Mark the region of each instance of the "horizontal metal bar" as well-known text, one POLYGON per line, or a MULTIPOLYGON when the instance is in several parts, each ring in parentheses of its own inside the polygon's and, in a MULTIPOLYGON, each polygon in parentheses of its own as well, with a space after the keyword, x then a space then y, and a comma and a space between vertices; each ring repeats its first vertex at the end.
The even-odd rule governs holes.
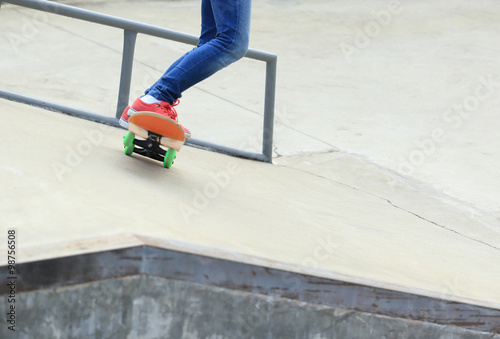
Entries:
MULTIPOLYGON (((62 105, 57 104, 11 92, 0 90, 0 97, 9 100, 41 108, 48 110, 65 114, 91 121, 101 123, 112 126, 121 128, 118 123, 118 119, 114 117, 109 117, 62 105)), ((251 160, 255 160, 264 162, 268 162, 268 158, 262 154, 249 152, 195 139, 191 139, 185 143, 186 145, 198 148, 214 151, 219 153, 242 158, 251 160)))
POLYGON ((56 112, 62 113, 80 118, 113 126, 119 126, 117 118, 112 117, 108 117, 90 112, 65 106, 26 96, 6 91, 0 89, 0 98, 22 103, 37 107, 56 112))
POLYGON ((255 153, 233 148, 212 143, 205 141, 194 139, 189 139, 186 143, 186 145, 216 152, 228 155, 256 161, 269 162, 267 157, 263 154, 259 153, 255 153))
MULTIPOLYGON (((117 17, 87 10, 80 8, 43 0, 2 0, 4 2, 33 9, 65 16, 95 23, 107 26, 114 27, 167 39, 179 42, 194 45, 198 45, 199 39, 197 36, 159 27, 117 17)), ((273 54, 253 49, 249 49, 244 57, 264 61, 272 61, 276 56, 273 54)))

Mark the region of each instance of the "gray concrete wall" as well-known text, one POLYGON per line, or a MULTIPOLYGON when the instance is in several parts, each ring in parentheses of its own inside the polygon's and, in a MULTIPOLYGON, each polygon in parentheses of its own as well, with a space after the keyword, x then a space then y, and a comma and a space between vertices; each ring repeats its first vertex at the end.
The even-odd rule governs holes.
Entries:
MULTIPOLYGON (((0 338, 204 338, 250 338, 254 339, 273 338, 312 338, 316 339, 357 338, 500 338, 500 335, 487 334, 448 326, 443 326, 408 320, 399 319, 299 302, 286 299, 258 295, 205 285, 176 281, 144 275, 138 275, 65 287, 28 292, 18 295, 18 307, 16 333, 10 332, 4 322, 0 328, 0 338)), ((0 312, 6 314, 8 305, 4 297, 0 302, 0 312)))

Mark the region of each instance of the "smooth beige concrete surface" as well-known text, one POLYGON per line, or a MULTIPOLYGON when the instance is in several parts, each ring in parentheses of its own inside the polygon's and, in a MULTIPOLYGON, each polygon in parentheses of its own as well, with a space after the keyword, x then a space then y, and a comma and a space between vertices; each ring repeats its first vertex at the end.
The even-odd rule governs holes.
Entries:
MULTIPOLYGON (((90 239, 132 234, 175 242, 188 243, 195 247, 214 248, 238 260, 258 258, 272 267, 284 267, 323 276, 334 277, 425 294, 473 299, 477 303, 495 306, 498 301, 498 249, 484 242, 490 241, 487 233, 480 233, 476 239, 453 229, 453 218, 446 219, 451 223, 450 229, 435 224, 389 202, 384 198, 340 182, 291 168, 242 160, 187 147, 182 149, 172 169, 166 170, 157 162, 135 156, 129 158, 123 154, 121 140, 125 131, 2 100, 1 107, 8 130, 2 134, 2 144, 14 142, 15 147, 1 148, 1 171, 3 234, 10 226, 17 229, 19 241, 18 260, 23 261, 23 253, 37 252, 26 260, 45 258, 41 248, 62 247, 90 239), (21 138, 28 129, 29 136, 21 138)), ((437 201, 435 207, 460 219, 461 210, 437 201)), ((71 253, 80 253, 78 246, 73 245, 71 253)), ((84 245, 80 252, 89 251, 84 245)))
MULTIPOLYGON (((121 143, 124 131, 0 99, 4 130, 0 136, 1 232, 11 227, 18 228, 21 261, 82 252, 137 243, 137 238, 228 258, 319 275, 500 308, 500 241, 499 188, 500 152, 496 111, 500 100, 497 67, 499 29, 497 1, 448 3, 444 1, 400 2, 395 8, 393 2, 254 1, 251 47, 279 54, 275 165, 252 162, 185 147, 170 171, 161 167, 161 163, 123 155, 121 143), (363 43, 363 31, 384 11, 393 11, 389 19, 363 43), (457 105, 468 106, 471 111, 460 111, 457 105), (352 55, 346 54, 346 48, 356 48, 352 55)), ((35 16, 34 12, 3 4, 0 14, 0 88, 104 114, 114 116, 121 56, 122 32, 55 16, 35 16)), ((180 119, 198 138, 257 151, 262 119, 264 70, 262 63, 245 59, 185 93, 179 108, 180 119)), ((195 34, 199 31, 199 1, 155 2, 95 2, 73 3, 85 8, 195 34)), ((138 95, 178 56, 191 47, 139 35, 131 97, 138 95)))

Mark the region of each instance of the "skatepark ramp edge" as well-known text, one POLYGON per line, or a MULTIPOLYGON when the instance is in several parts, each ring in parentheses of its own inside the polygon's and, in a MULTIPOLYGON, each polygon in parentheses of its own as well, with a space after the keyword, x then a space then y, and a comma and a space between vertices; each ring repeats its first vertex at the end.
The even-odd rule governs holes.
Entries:
MULTIPOLYGON (((19 319, 23 319, 22 338, 34 334, 55 337, 55 328, 69 337, 98 336, 115 338, 118 329, 122 338, 140 331, 144 337, 182 337, 219 335, 238 338, 292 337, 292 331, 316 338, 357 337, 364 338, 398 334, 407 337, 436 338, 497 338, 500 331, 499 310, 459 301, 453 301, 396 290, 391 286, 384 287, 373 284, 315 276, 296 268, 250 256, 236 257, 229 252, 134 235, 118 235, 113 239, 95 239, 73 244, 65 243, 55 247, 65 248, 67 254, 49 258, 47 253, 57 249, 32 249, 35 260, 16 265, 18 298, 22 305, 32 305, 19 309, 19 319), (123 243, 120 247, 101 246, 107 243, 123 243), (146 318, 145 323, 133 319, 141 314, 146 318), (90 314, 101 321, 89 321, 90 314), (177 333, 179 325, 187 332, 177 333), (223 329, 213 324, 224 323, 223 329), (45 253, 45 260, 36 254, 45 253), (67 252, 72 247, 74 254, 67 252)), ((8 295, 8 285, 0 286, 0 295, 8 295)), ((8 304, 0 303, 2 310, 8 304)))

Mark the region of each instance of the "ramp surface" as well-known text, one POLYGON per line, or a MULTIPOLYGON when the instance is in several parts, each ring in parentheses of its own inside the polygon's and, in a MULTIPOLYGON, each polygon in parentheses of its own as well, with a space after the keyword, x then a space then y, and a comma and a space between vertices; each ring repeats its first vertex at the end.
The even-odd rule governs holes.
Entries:
MULTIPOLYGON (((456 303, 463 309, 475 307, 489 316, 490 327, 462 326, 467 329, 500 333, 500 270, 500 221, 498 191, 499 150, 498 121, 493 115, 500 101, 496 68, 499 25, 493 13, 500 9, 495 1, 480 1, 468 8, 463 0, 451 6, 445 2, 402 3, 395 11, 382 1, 338 3, 316 1, 301 4, 291 1, 253 2, 252 47, 278 53, 279 62, 275 165, 239 159, 184 146, 171 170, 140 156, 124 156, 121 141, 126 131, 0 99, 3 130, 0 139, 1 232, 16 228, 18 240, 18 262, 25 265, 141 246, 152 247, 359 286, 456 303), (390 21, 376 34, 364 48, 357 46, 370 22, 377 22, 377 13, 393 10, 390 21), (355 46, 354 54, 345 54, 345 45, 355 46), (283 19, 271 15, 279 10, 283 19)), ((34 12, 3 4, 0 13, 2 31, 12 34, 0 34, 0 88, 113 116, 118 80, 121 43, 121 32, 51 15, 34 21, 34 12), (28 37, 17 26, 20 18, 37 29, 28 37)), ((198 138, 253 151, 260 135, 263 71, 259 63, 244 60, 185 93, 179 110, 180 120, 198 138)), ((175 11, 167 27, 198 34, 198 1, 156 3, 120 2, 77 4, 85 8, 158 25, 167 25, 157 11, 175 11)), ((132 95, 138 94, 189 46, 139 37, 132 95)), ((8 257, 2 255, 0 262, 6 266, 8 257)))

